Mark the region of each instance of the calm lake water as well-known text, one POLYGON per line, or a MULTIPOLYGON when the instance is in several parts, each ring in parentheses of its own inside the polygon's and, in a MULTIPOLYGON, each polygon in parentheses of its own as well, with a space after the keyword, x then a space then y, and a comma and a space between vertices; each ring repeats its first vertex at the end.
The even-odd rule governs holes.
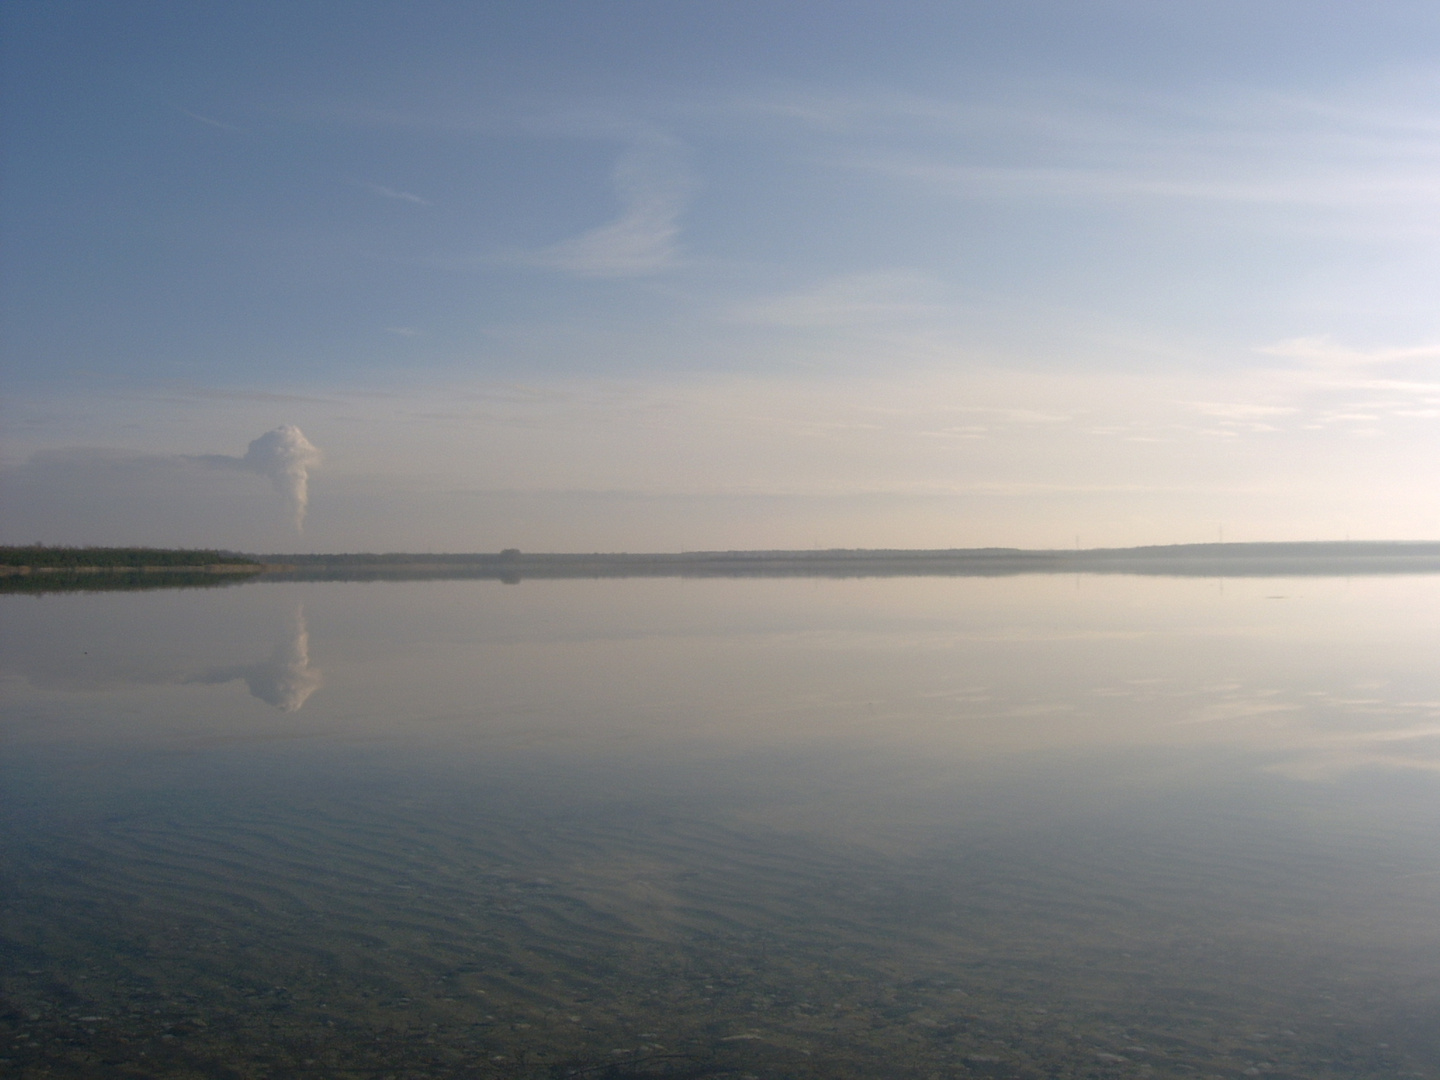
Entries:
POLYGON ((1035 575, 998 578, 261 583, 214 590, 0 597, 5 705, 0 780, 1 1077, 388 1077, 1440 1077, 1440 576, 1234 579, 1035 575))

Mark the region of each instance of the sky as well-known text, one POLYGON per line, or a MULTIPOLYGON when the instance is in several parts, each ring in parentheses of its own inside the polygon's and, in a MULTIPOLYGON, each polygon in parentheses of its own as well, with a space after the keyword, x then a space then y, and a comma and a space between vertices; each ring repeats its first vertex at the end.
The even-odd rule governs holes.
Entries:
POLYGON ((253 551, 660 551, 743 548, 1090 547, 1211 540, 1440 539, 1440 6, 1422 3, 896 2, 395 2, 73 3, 14 0, 0 9, 4 112, 0 120, 0 543, 196 545, 253 551))

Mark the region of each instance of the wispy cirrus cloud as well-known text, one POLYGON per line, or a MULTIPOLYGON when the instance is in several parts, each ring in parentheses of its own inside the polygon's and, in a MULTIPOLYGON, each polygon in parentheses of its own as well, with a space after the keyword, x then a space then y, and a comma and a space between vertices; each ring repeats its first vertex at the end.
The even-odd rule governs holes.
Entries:
POLYGON ((730 108, 803 133, 798 144, 816 161, 967 199, 1156 202, 1327 211, 1395 220, 1397 209, 1410 236, 1423 222, 1440 229, 1440 143, 1440 76, 1424 71, 1313 95, 1234 90, 1205 96, 1139 95, 1098 84, 1009 84, 1001 96, 952 98, 885 92, 858 94, 796 93, 738 100, 730 108))
POLYGON ((588 277, 616 278, 646 275, 673 268, 679 263, 680 218, 695 187, 694 179, 680 161, 674 144, 664 139, 652 137, 636 142, 619 155, 611 174, 611 183, 623 206, 620 216, 613 221, 553 245, 521 255, 519 261, 588 277))
POLYGON ((413 193, 366 181, 354 180, 353 184, 379 197, 399 201, 407 202, 415 205, 424 206, 432 205, 430 200, 413 193))
POLYGON ((222 130, 239 133, 243 133, 244 129, 235 125, 227 123, 212 117, 183 108, 176 107, 179 113, 199 123, 222 130))
POLYGON ((1263 354, 1299 361, 1311 366, 1334 369, 1374 368, 1389 365, 1408 364, 1427 361, 1440 361, 1440 344, 1363 349, 1347 346, 1327 335, 1318 335, 1287 339, 1258 349, 1263 354))
POLYGON ((731 316, 738 322, 787 327, 852 327, 863 324, 902 322, 944 315, 948 309, 938 302, 939 284, 923 275, 907 271, 885 271, 832 278, 806 290, 749 302, 734 309, 731 316))
POLYGON ((841 164, 899 179, 923 183, 964 197, 1006 199, 1135 199, 1324 208, 1343 208, 1384 202, 1434 203, 1434 175, 1393 176, 1383 179, 1362 176, 1264 175, 1204 176, 1206 165, 1175 163, 1174 172, 1114 166, 1060 165, 1023 165, 1009 166, 936 161, 917 154, 889 153, 847 158, 841 164))
POLYGON ((1197 432, 1232 438, 1247 434, 1264 435, 1333 429, 1338 433, 1369 437, 1385 435, 1401 437, 1418 422, 1440 418, 1440 346, 1424 345, 1359 348, 1346 345, 1329 336, 1318 335, 1284 340, 1254 351, 1289 363, 1254 369, 1229 379, 1230 398, 1188 399, 1183 406, 1204 419, 1197 432))

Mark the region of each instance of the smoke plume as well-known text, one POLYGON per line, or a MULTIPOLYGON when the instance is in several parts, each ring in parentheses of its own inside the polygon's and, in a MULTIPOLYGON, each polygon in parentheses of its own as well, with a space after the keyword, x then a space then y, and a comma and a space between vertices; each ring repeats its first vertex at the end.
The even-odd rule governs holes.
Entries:
POLYGON ((308 503, 308 473, 321 459, 320 452, 295 425, 285 424, 263 435, 251 442, 242 460, 246 467, 269 478, 277 489, 289 501, 297 531, 302 530, 308 503))

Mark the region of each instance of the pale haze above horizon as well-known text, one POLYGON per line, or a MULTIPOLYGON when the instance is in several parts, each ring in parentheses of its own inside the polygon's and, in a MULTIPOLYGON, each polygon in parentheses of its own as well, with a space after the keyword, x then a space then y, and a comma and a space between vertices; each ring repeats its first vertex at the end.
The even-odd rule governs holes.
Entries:
POLYGON ((46 3, 16 0, 0 9, 4 94, 0 155, 1 543, 196 545, 254 551, 657 551, 717 548, 1107 546, 1224 541, 1440 538, 1440 8, 1427 3, 791 2, 46 3))

